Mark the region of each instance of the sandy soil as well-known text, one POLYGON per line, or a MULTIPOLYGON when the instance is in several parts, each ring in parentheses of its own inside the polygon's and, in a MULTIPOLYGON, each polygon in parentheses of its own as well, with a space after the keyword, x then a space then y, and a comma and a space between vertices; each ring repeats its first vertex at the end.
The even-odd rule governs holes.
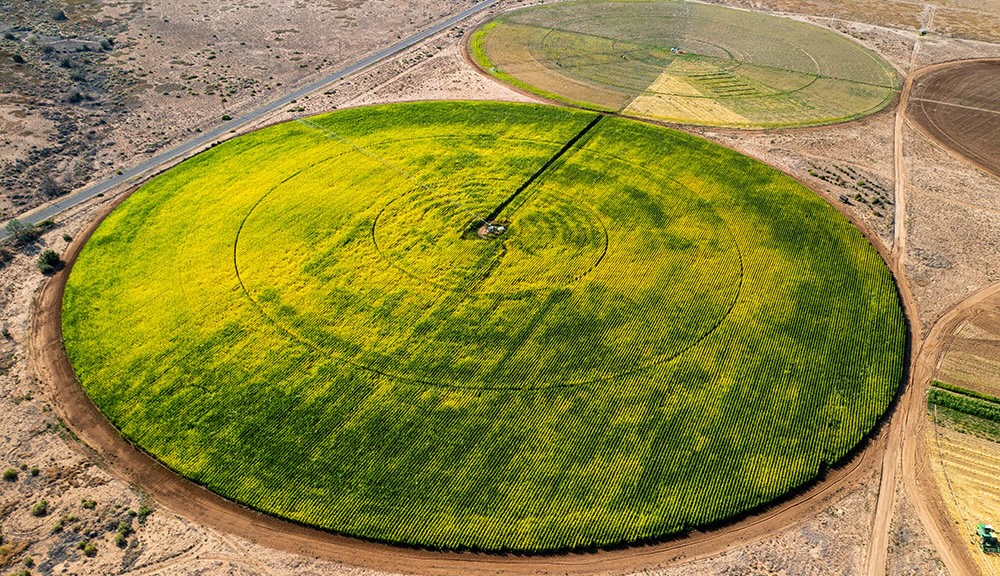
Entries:
MULTIPOLYGON (((316 559, 266 547, 189 518, 198 514, 181 504, 164 505, 130 486, 114 463, 105 461, 73 437, 53 411, 53 389, 29 370, 27 346, 33 302, 42 279, 33 260, 44 245, 61 251, 68 245, 62 234, 75 235, 110 200, 102 199, 63 217, 38 245, 17 255, 0 272, 0 324, 10 335, 0 340, 0 435, 4 440, 0 469, 25 467, 15 482, 0 482, 0 529, 7 551, 0 550, 0 573, 19 571, 29 556, 43 573, 130 574, 380 574, 384 572, 316 559), (132 531, 122 549, 114 543, 118 527, 124 520, 132 531), (81 540, 95 543, 98 553, 89 559, 76 547, 81 540), (32 516, 31 507, 43 498, 49 503, 47 516, 32 516), (145 504, 154 510, 142 524, 128 510, 138 512, 145 504), (60 532, 52 533, 60 518, 71 515, 60 532), (83 508, 83 498, 96 501, 94 509, 83 508)), ((330 44, 293 44, 307 24, 287 25, 301 32, 279 32, 286 24, 268 20, 244 33, 267 37, 273 47, 243 58, 239 31, 207 48, 197 18, 230 24, 265 17, 260 9, 225 3, 200 14, 195 4, 161 2, 104 5, 101 19, 116 10, 135 19, 108 56, 151 86, 134 88, 121 129, 106 134, 95 178, 122 165, 121 151, 153 145, 153 150, 217 119, 221 112, 258 102, 301 80, 292 58, 299 56, 316 67, 335 58, 330 44), (228 83, 181 79, 181 69, 198 69, 213 81, 209 68, 229 71, 236 67, 245 75, 227 72, 228 83), (203 94, 212 82, 221 86, 214 94, 203 94), (176 57, 193 65, 170 64, 176 57), (152 52, 139 61, 141 48, 152 52), (182 40, 187 33, 202 42, 182 40), (189 83, 184 89, 163 85, 189 83)), ((885 561, 890 574, 934 574, 940 563, 932 549, 943 544, 923 530, 933 510, 917 507, 912 497, 927 488, 893 481, 890 498, 878 498, 884 470, 873 464, 848 489, 834 495, 810 513, 742 535, 737 532, 714 549, 675 558, 671 554, 641 565, 634 562, 646 549, 619 552, 603 567, 606 572, 657 574, 861 574, 881 501, 889 501, 885 561)), ((908 127, 905 132, 907 215, 906 273, 911 275, 922 331, 927 331, 944 312, 976 290, 997 281, 996 273, 983 265, 996 261, 996 180, 954 158, 908 127)), ((891 212, 853 198, 857 192, 826 173, 846 166, 891 192, 894 185, 892 113, 887 113, 856 123, 826 129, 767 133, 697 132, 775 164, 818 189, 868 226, 888 245, 895 229, 891 212)), ((459 44, 465 28, 456 28, 386 63, 299 102, 302 114, 338 107, 433 97, 526 99, 466 67, 459 44)), ((996 46, 938 36, 932 31, 912 50, 912 30, 846 23, 842 15, 834 26, 874 47, 905 71, 913 64, 1000 53, 996 46)), ((46 121, 17 128, 53 136, 63 124, 44 116, 46 121)), ((516 558, 526 571, 566 572, 569 568, 516 558)), ((20 119, 25 108, 3 99, 4 118, 20 119)), ((418 564, 403 561, 390 567, 399 572, 418 571, 418 564)), ((914 446, 901 443, 913 464, 923 458, 914 446)), ((417 26, 418 15, 394 14, 407 25, 417 26)), ((920 10, 916 18, 933 24, 933 15, 920 10)), ((294 18, 295 4, 289 2, 282 17, 294 18)), ((2 145, 5 157, 25 153, 2 145)), ((364 12, 364 6, 347 6, 343 13, 364 12)), ((781 9, 801 8, 800 3, 788 1, 781 9)), ((919 408, 924 402, 919 395, 908 405, 919 408)), ((359 22, 349 39, 368 24, 359 22)), ((904 480, 914 468, 900 468, 904 480)))
POLYGON ((904 150, 908 177, 907 198, 907 271, 921 310, 921 317, 925 330, 945 310, 982 288, 1000 280, 1000 179, 978 170, 953 157, 909 126, 905 134, 904 150))

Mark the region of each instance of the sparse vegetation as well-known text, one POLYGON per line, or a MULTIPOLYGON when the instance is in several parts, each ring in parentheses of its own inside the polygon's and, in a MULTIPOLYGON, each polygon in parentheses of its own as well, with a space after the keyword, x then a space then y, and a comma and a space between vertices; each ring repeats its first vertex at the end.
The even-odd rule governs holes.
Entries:
POLYGON ((116 532, 115 542, 118 547, 123 548, 127 546, 128 540, 128 536, 133 533, 131 522, 130 520, 123 520, 119 522, 116 532))
POLYGON ((31 513, 33 516, 40 517, 46 516, 48 513, 48 505, 47 501, 43 499, 35 504, 31 509, 31 513))
POLYGON ((18 473, 16 469, 10 468, 3 471, 3 480, 8 482, 12 482, 17 481, 18 477, 18 473))
POLYGON ((85 540, 78 543, 77 548, 82 551, 83 554, 88 557, 95 557, 98 551, 97 546, 93 542, 88 540, 85 540))
POLYGON ((76 518, 72 516, 62 516, 59 520, 53 527, 50 532, 54 534, 62 532, 67 524, 76 518))

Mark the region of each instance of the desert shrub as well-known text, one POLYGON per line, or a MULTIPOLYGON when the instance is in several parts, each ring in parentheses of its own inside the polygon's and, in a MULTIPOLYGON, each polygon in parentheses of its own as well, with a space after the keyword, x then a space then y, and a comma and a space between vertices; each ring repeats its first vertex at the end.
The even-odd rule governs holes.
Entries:
POLYGON ((92 509, 96 508, 96 504, 97 504, 95 500, 83 498, 81 502, 82 507, 86 509, 92 509))
POLYGON ((88 557, 93 557, 97 554, 97 549, 96 545, 92 542, 88 541, 82 541, 77 545, 78 549, 82 550, 84 555, 88 557))
POLYGON ((47 501, 43 499, 35 504, 31 509, 31 513, 33 516, 40 517, 47 515, 48 511, 47 505, 47 501))
POLYGON ((59 254, 49 248, 40 254, 37 260, 37 264, 40 271, 44 274, 50 274, 55 271, 60 262, 59 254))
POLYGON ((15 243, 20 244, 27 244, 35 240, 39 237, 39 233, 35 226, 17 219, 10 219, 6 226, 6 230, 15 243))
POLYGON ((19 64, 25 64, 26 62, 25 58, 20 54, 16 53, 12 55, 12 59, 14 63, 19 64))
POLYGON ((12 482, 18 480, 18 472, 12 468, 7 468, 3 473, 3 478, 5 481, 12 482))

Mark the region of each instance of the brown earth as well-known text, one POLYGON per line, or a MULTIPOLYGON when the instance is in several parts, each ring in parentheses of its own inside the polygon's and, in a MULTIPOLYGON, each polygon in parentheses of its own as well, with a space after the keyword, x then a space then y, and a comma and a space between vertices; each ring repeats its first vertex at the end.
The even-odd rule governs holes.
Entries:
POLYGON ((979 311, 968 319, 950 339, 938 372, 938 378, 946 382, 989 395, 1000 396, 1000 302, 996 302, 994 307, 979 311))
POLYGON ((914 89, 908 103, 907 114, 912 122, 938 143, 954 151, 967 160, 994 174, 1000 175, 1000 141, 996 138, 1000 131, 1000 61, 994 60, 962 62, 921 71, 914 79, 914 89))

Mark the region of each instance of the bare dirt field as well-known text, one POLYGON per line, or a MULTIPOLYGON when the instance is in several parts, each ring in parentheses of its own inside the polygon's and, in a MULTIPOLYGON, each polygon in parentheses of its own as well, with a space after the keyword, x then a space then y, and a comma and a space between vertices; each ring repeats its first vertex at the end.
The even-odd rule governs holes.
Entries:
POLYGON ((984 310, 968 319, 950 341, 939 370, 939 377, 946 382, 951 383, 985 394, 996 395, 1000 394, 1000 307, 984 310))
POLYGON ((907 272, 921 311, 921 319, 926 330, 943 311, 979 290, 1000 280, 1000 236, 1000 180, 957 159, 909 126, 904 132, 904 159, 907 177, 907 272))
POLYGON ((995 137, 1000 129, 1000 102, 996 97, 1000 84, 1000 60, 963 62, 934 69, 919 76, 916 81, 907 112, 910 119, 936 141, 953 150, 969 161, 995 174, 1000 174, 1000 144, 995 137))
MULTIPOLYGON (((216 4, 77 2, 68 5, 46 2, 0 4, 0 28, 16 37, 0 39, 0 179, 7 217, 45 199, 37 192, 45 175, 65 189, 105 176, 218 121, 222 114, 246 109, 421 26, 424 3, 411 14, 388 3, 282 5, 280 11, 231 3, 216 4), (90 88, 96 80, 72 81, 58 54, 26 39, 31 34, 70 39, 114 37, 113 48, 65 53, 82 60, 85 78, 104 78, 105 92, 90 88), (82 83, 93 99, 72 104, 64 100, 68 90, 82 83), (37 67, 16 65, 9 56, 16 49, 37 67), (64 8, 68 21, 52 20, 51 8, 64 8)), ((265 546, 229 532, 224 521, 208 522, 181 499, 159 501, 131 484, 128 473, 81 443, 57 413, 53 388, 29 367, 29 342, 34 303, 43 280, 33 260, 46 246, 61 252, 111 199, 101 198, 62 217, 40 242, 13 255, 0 274, 0 408, 5 416, 0 421, 0 468, 16 470, 17 480, 0 481, 0 573, 153 574, 376 574, 424 572, 414 563, 381 564, 380 570, 315 558, 315 551, 295 555, 274 541, 265 546), (45 515, 32 515, 32 508, 45 499, 45 515), (95 545, 95 555, 85 555, 87 542, 95 545)), ((907 242, 901 260, 917 305, 920 332, 930 333, 941 317, 968 297, 997 282, 1000 181, 949 154, 904 121, 901 142, 905 220, 897 221, 896 118, 891 110, 860 122, 823 129, 774 132, 696 131, 704 136, 777 165, 825 195, 876 233, 887 250, 900 230, 907 242)), ((942 574, 940 528, 929 528, 922 495, 938 490, 923 464, 919 475, 898 463, 907 453, 913 463, 927 462, 931 452, 899 435, 878 440, 899 445, 856 476, 856 481, 807 514, 748 533, 735 532, 726 542, 697 553, 668 555, 639 564, 644 548, 614 552, 631 561, 605 564, 599 572, 630 574, 863 574, 880 563, 866 563, 873 549, 882 548, 885 569, 872 574, 942 574)), ((935 4, 838 2, 781 0, 752 3, 755 8, 790 12, 848 34, 880 53, 905 74, 922 65, 954 59, 1000 55, 993 24, 1000 5, 958 0, 935 4)), ((437 98, 527 99, 474 72, 465 62, 461 42, 473 23, 455 28, 384 63, 296 103, 302 110, 284 110, 270 120, 366 103, 437 98)), ((907 405, 917 411, 912 419, 897 411, 885 428, 913 430, 908 421, 927 423, 922 394, 907 405)), ((525 570, 572 571, 555 560, 545 569, 532 559, 520 559, 525 570)), ((949 540, 961 546, 967 532, 956 530, 949 540)), ((927 339, 933 353, 941 339, 927 339)), ((956 521, 938 514, 942 526, 956 521)), ((439 2, 437 15, 452 6, 439 2)))

